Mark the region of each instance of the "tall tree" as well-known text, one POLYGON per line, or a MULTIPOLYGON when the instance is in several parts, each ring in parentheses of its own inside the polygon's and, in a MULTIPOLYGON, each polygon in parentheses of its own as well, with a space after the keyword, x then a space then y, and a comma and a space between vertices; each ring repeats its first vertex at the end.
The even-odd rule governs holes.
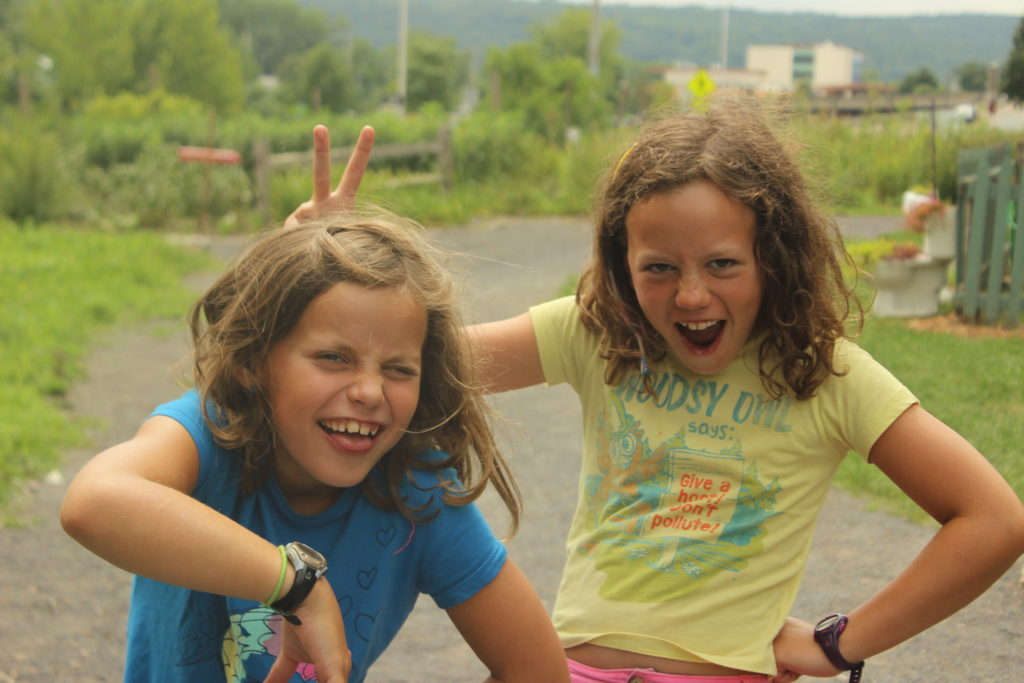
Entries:
POLYGON ((134 14, 132 5, 120 0, 39 0, 29 5, 26 20, 27 33, 35 49, 52 60, 52 71, 64 103, 73 106, 94 96, 115 93, 131 87, 134 77, 134 53, 135 45, 130 29, 134 14))
POLYGON ((409 37, 409 47, 407 99, 407 106, 410 111, 418 111, 425 103, 432 102, 440 104, 446 111, 452 111, 458 104, 468 76, 469 55, 457 49, 455 39, 441 37, 420 31, 412 31, 409 37))
POLYGON ((600 71, 596 76, 590 73, 587 57, 591 13, 579 10, 568 10, 547 25, 532 28, 533 41, 513 44, 504 50, 492 49, 488 54, 484 68, 491 105, 501 109, 522 111, 530 128, 552 139, 559 139, 569 127, 586 128, 608 117, 621 100, 619 88, 621 61, 615 49, 618 43, 618 33, 610 26, 602 30, 600 71))
POLYGON ((170 92, 189 96, 222 112, 237 111, 243 103, 244 93, 241 54, 226 31, 220 27, 217 5, 206 0, 138 0, 140 9, 137 25, 136 75, 148 87, 162 87, 170 92))
POLYGON ((970 61, 963 64, 956 69, 956 77, 961 90, 969 92, 982 92, 986 89, 988 73, 988 68, 983 62, 975 61, 970 61))
POLYGON ((359 101, 356 94, 352 66, 345 52, 326 44, 318 44, 302 54, 288 57, 280 68, 283 96, 288 101, 305 103, 314 109, 325 108, 335 112, 342 112, 348 109, 357 109, 359 101))
MULTIPOLYGON (((589 46, 591 37, 592 21, 591 11, 586 9, 568 9, 558 16, 549 24, 531 26, 530 33, 545 59, 552 60, 567 56, 577 58, 589 65, 589 46)), ((600 21, 600 32, 598 48, 599 80, 609 96, 613 98, 623 69, 622 58, 619 53, 622 34, 621 30, 613 21, 600 21)))
POLYGON ((1007 57, 1005 67, 1003 68, 1001 89, 1013 102, 1024 102, 1024 17, 1018 23, 1013 39, 1012 47, 1007 57))
POLYGON ((331 41, 334 35, 342 32, 344 21, 336 16, 327 17, 321 9, 305 9, 293 0, 220 0, 221 21, 236 38, 237 43, 254 59, 260 74, 278 74, 279 69, 288 56, 302 54, 317 44, 331 41))
POLYGON ((932 71, 928 67, 923 67, 918 70, 907 75, 900 84, 898 91, 903 94, 908 94, 933 91, 938 88, 938 81, 932 71))

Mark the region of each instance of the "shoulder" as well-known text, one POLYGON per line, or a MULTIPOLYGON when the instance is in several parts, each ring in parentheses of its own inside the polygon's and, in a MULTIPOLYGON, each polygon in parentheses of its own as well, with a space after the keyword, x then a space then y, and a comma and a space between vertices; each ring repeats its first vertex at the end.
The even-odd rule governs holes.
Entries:
POLYGON ((529 312, 535 327, 544 326, 558 326, 562 327, 575 325, 580 323, 580 312, 574 296, 564 296, 530 307, 529 312))
MULTIPOLYGON (((195 389, 186 392, 178 398, 160 405, 153 410, 150 417, 161 416, 169 418, 180 424, 188 433, 195 445, 200 463, 199 479, 193 495, 200 497, 210 478, 209 474, 214 471, 227 474, 226 480, 234 483, 237 478, 240 460, 218 445, 204 415, 199 394, 195 389)), ((210 403, 211 416, 217 409, 210 403)), ((217 483, 218 491, 221 485, 217 483)))

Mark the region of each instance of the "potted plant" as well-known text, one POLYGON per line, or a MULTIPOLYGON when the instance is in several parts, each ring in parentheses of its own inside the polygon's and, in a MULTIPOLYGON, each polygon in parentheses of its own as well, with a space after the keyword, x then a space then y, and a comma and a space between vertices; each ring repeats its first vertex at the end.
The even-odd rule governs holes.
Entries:
POLYGON ((936 198, 930 196, 927 200, 914 203, 906 214, 906 224, 908 228, 916 232, 924 234, 924 251, 936 259, 952 259, 956 256, 955 233, 954 226, 948 215, 948 206, 936 198))
POLYGON ((925 317, 935 315, 939 312, 940 292, 946 281, 948 260, 935 258, 926 252, 917 244, 909 242, 891 243, 891 245, 876 262, 872 271, 876 287, 876 293, 873 309, 876 314, 885 317, 925 317))

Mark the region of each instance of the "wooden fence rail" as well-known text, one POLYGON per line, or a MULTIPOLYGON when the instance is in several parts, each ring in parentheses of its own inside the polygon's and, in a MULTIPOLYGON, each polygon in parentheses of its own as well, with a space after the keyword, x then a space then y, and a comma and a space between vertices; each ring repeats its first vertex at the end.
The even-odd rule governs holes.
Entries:
POLYGON ((1020 323, 1024 299, 1024 241, 1020 233, 1020 225, 1024 218, 1024 183, 1021 150, 1003 145, 992 149, 965 150, 961 153, 958 166, 958 196, 956 218, 957 247, 955 304, 958 315, 969 323, 1015 327, 1020 323))
MULTIPOLYGON (((373 146, 370 164, 385 160, 431 155, 435 157, 435 171, 407 174, 390 179, 383 187, 393 187, 418 184, 439 184, 447 191, 454 186, 454 163, 450 128, 445 126, 440 129, 437 139, 410 143, 373 146)), ((270 191, 272 174, 275 170, 299 166, 312 167, 313 151, 271 154, 268 141, 261 139, 255 141, 253 147, 253 182, 257 207, 264 220, 270 220, 270 191)), ((354 148, 350 146, 331 150, 332 164, 346 163, 354 148)))

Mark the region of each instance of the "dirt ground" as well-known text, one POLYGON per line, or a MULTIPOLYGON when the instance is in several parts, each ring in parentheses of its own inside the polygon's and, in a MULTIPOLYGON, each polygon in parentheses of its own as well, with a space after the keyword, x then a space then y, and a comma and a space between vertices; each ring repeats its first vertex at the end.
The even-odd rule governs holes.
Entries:
MULTIPOLYGON (((98 340, 88 362, 88 375, 68 396, 75 414, 94 420, 93 444, 67 453, 62 469, 27 487, 21 502, 22 528, 0 529, 0 614, 0 639, 6 655, 0 662, 0 682, 120 681, 123 673, 124 625, 131 577, 78 547, 60 529, 56 514, 68 480, 96 450, 129 437, 155 405, 180 393, 173 368, 186 352, 184 326, 176 320, 111 331, 98 340)), ((520 532, 508 546, 549 607, 557 588, 564 556, 562 548, 575 497, 579 442, 579 412, 570 390, 533 388, 496 398, 496 405, 507 418, 498 433, 523 491, 527 511, 520 532)), ((469 280, 466 296, 472 319, 486 320, 517 313, 551 295, 581 263, 589 242, 585 225, 570 220, 496 221, 470 229, 439 232, 437 242, 462 254, 455 263, 469 280)), ((1024 679, 1024 587, 1019 585, 1020 561, 986 593, 952 618, 868 663, 864 680, 873 683, 953 682, 1024 679)), ((833 610, 849 610, 874 593, 907 564, 928 541, 934 530, 876 510, 848 493, 833 490, 824 509, 794 614, 811 621, 833 610)), ((459 683, 482 680, 485 674, 445 617, 429 600, 422 600, 394 644, 371 672, 368 681, 402 683, 441 681, 459 683)), ((886 230, 894 219, 860 220, 846 229, 868 236, 886 230)), ((496 501, 485 496, 480 505, 499 533, 506 522, 496 501)), ((222 240, 209 248, 226 256, 238 250, 240 241, 222 240)), ((211 279, 208 273, 190 280, 197 291, 211 279)))

